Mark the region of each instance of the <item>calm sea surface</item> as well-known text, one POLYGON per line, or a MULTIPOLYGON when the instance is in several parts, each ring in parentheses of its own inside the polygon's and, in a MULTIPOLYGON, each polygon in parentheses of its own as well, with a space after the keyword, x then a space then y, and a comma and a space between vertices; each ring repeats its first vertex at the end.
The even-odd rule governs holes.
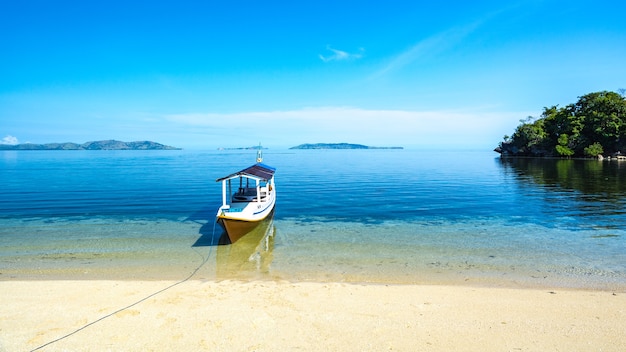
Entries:
POLYGON ((277 206, 274 219, 233 245, 220 245, 221 228, 215 225, 215 213, 221 202, 221 185, 214 180, 255 163, 255 151, 0 151, 0 280, 37 279, 183 279, 200 267, 194 278, 212 280, 267 280, 399 283, 454 283, 517 287, 566 287, 626 290, 626 162, 602 161, 518 159, 502 160, 494 152, 433 152, 402 150, 266 150, 264 163, 276 167, 277 206))

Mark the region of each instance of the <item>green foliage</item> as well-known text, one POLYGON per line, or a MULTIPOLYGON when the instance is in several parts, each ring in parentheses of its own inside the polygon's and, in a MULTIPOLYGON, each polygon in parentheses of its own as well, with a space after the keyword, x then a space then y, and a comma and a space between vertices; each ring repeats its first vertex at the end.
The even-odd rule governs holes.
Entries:
POLYGON ((574 153, 575 152, 568 147, 569 143, 569 137, 567 134, 563 134, 559 136, 558 141, 559 144, 555 146, 555 148, 557 152, 560 156, 569 157, 573 155, 574 153))
POLYGON ((526 122, 518 126, 512 138, 513 143, 520 149, 525 148, 529 150, 539 147, 542 143, 546 136, 543 124, 543 120, 532 121, 532 117, 529 117, 526 122))
POLYGON ((593 157, 595 157, 604 153, 604 152, 603 148, 601 144, 597 142, 596 142, 583 149, 586 156, 593 157))
POLYGON ((596 156, 605 152, 612 153, 626 149, 626 99, 623 95, 613 92, 603 91, 588 94, 580 97, 576 103, 562 107, 554 106, 545 108, 540 118, 536 119, 530 117, 522 121, 511 138, 506 138, 500 145, 500 150, 516 155, 527 155, 531 156, 556 155, 564 157, 579 156, 596 156))

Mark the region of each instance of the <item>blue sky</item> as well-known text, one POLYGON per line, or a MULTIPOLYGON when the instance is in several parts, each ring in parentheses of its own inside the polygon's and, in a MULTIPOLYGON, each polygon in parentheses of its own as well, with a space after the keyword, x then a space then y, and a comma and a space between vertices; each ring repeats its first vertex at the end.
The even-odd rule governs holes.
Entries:
POLYGON ((3 1, 0 6, 0 137, 5 143, 82 142, 101 139, 150 140, 189 149, 246 146, 259 144, 276 148, 316 142, 343 142, 425 149, 457 148, 492 149, 528 115, 538 116, 545 106, 570 104, 588 92, 626 88, 626 2, 620 1, 462 1, 259 1, 20 1, 3 1))

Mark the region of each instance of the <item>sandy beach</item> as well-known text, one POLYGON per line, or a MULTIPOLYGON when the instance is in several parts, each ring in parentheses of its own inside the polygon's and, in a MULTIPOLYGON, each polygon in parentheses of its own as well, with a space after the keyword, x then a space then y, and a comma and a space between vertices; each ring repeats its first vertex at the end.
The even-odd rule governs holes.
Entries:
POLYGON ((192 280, 180 283, 172 281, 0 281, 0 350, 7 351, 280 351, 622 351, 626 350, 626 293, 598 291, 495 288, 433 285, 363 285, 359 284, 257 281, 212 281, 192 280))

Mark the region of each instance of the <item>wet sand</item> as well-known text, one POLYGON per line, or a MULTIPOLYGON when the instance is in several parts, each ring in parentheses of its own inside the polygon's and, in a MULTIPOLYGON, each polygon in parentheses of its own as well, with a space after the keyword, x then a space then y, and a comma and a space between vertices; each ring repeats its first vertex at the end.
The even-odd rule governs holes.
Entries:
POLYGON ((222 281, 193 279, 188 281, 70 280, 0 281, 0 351, 166 351, 267 351, 290 350, 315 351, 544 351, 567 350, 626 351, 626 292, 549 289, 523 289, 442 285, 404 285, 325 283, 273 281, 222 281))

